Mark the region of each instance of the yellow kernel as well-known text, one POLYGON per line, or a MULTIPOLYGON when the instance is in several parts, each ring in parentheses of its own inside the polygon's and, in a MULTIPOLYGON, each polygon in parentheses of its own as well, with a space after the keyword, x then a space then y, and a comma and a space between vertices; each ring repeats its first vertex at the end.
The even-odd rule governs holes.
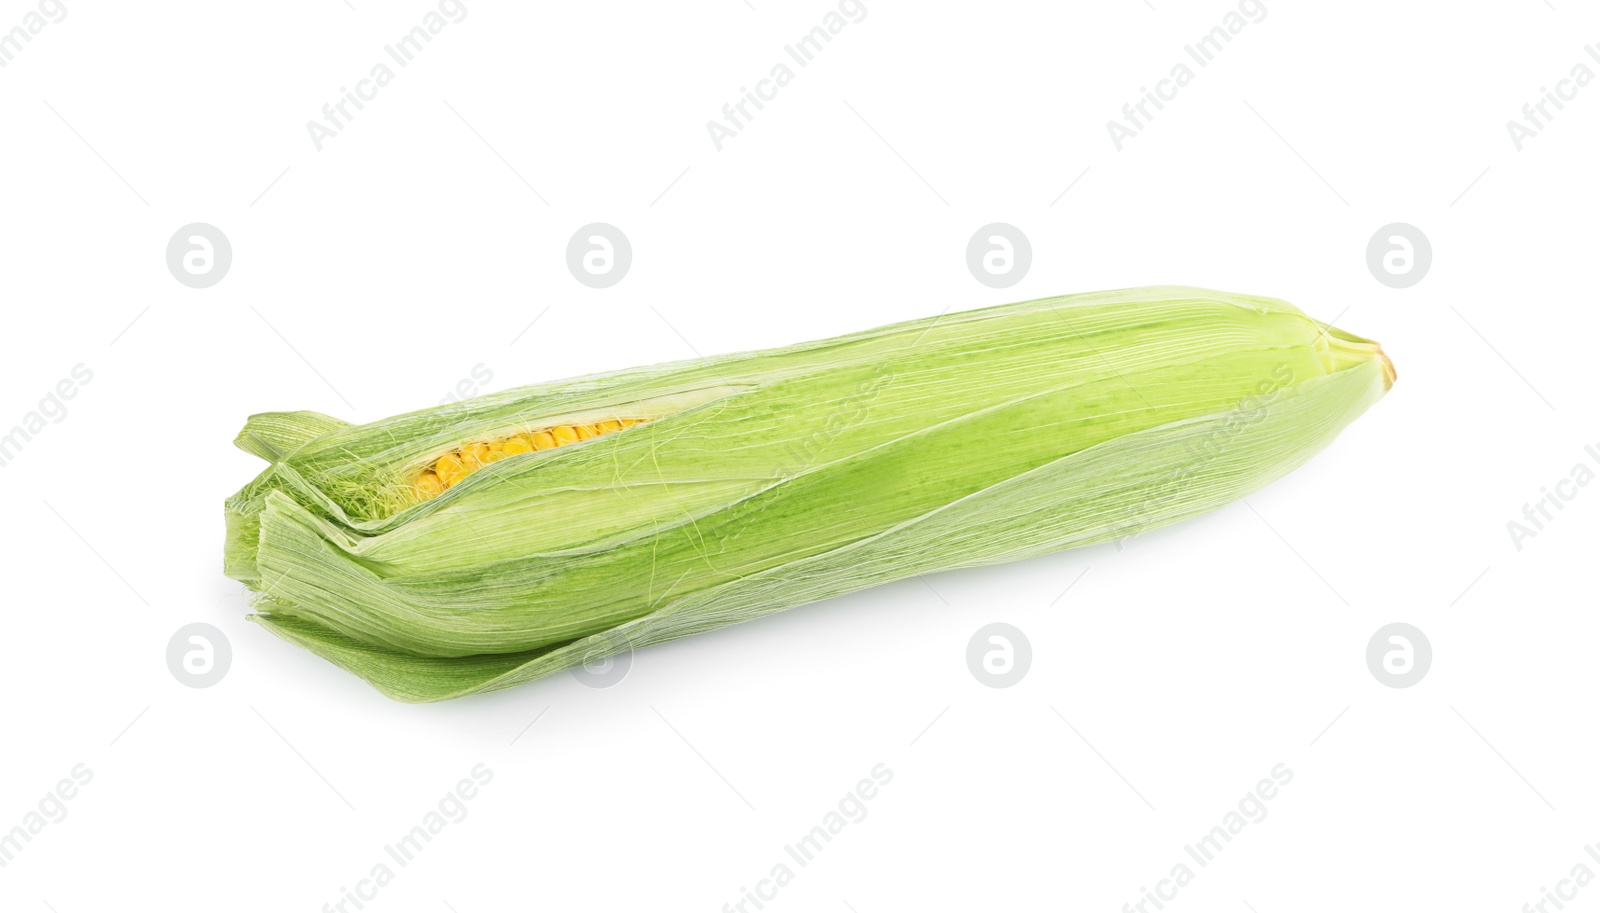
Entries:
POLYGON ((434 471, 426 470, 417 478, 416 487, 418 493, 423 499, 433 498, 445 490, 445 485, 434 471))
POLYGON ((526 439, 520 436, 506 439, 500 443, 499 447, 504 456, 509 456, 524 453, 531 452, 533 448, 526 439))
POLYGON ((489 450, 487 446, 481 443, 475 443, 462 448, 461 452, 461 459, 468 472, 475 470, 488 462, 489 450))
POLYGON ((594 427, 589 425, 575 425, 574 431, 579 441, 592 439, 598 435, 594 427))
POLYGON ((562 425, 551 429, 551 433, 555 441, 557 446, 573 443, 579 440, 574 427, 562 425))
POLYGON ((547 431, 540 431, 530 435, 530 441, 535 450, 541 451, 551 449, 559 445, 552 434, 547 431))
POLYGON ((621 422, 613 420, 609 420, 598 423, 597 427, 600 433, 609 433, 621 429, 623 426, 621 422))
POLYGON ((448 454, 435 462, 434 471, 439 481, 447 488, 457 483, 465 476, 468 471, 457 454, 448 454))

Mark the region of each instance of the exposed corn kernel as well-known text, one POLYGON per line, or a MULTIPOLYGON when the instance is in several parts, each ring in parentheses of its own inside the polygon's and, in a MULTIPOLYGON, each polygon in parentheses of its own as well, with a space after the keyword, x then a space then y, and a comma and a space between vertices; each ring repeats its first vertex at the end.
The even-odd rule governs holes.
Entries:
POLYGON ((455 484, 468 472, 457 454, 448 454, 435 462, 434 471, 439 481, 447 488, 455 484))
POLYGON ((647 421, 643 419, 619 419, 588 424, 566 425, 512 435, 496 441, 467 444, 437 459, 433 466, 423 471, 413 484, 417 493, 424 500, 434 497, 463 480, 470 473, 496 461, 521 454, 552 449, 564 445, 585 441, 647 421))
POLYGON ((467 468, 469 472, 487 464, 489 460, 489 448, 486 444, 476 443, 462 448, 460 452, 463 463, 467 468))
POLYGON ((443 492, 446 486, 433 470, 427 470, 420 475, 417 481, 417 490, 423 499, 432 498, 443 492))

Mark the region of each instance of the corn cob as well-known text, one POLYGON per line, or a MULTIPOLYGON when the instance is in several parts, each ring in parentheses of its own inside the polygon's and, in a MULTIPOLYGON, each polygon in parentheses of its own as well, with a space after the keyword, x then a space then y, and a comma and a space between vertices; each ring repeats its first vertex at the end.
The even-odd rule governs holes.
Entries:
POLYGON ((1044 299, 905 323, 824 341, 524 387, 358 426, 312 412, 252 416, 235 443, 272 464, 226 503, 225 571, 258 593, 256 622, 363 677, 396 699, 425 702, 505 687, 594 659, 920 573, 1001 562, 1121 537, 1198 514, 1243 496, 1301 464, 1388 390, 1395 374, 1377 344, 1313 320, 1282 301, 1186 288, 1151 288, 1044 299))

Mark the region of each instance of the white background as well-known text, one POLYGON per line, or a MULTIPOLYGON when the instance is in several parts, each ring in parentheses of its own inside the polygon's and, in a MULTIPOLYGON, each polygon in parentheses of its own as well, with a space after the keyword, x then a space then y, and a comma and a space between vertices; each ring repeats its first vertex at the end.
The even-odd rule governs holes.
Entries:
MULTIPOLYGON (((1600 445, 1593 393, 1600 85, 1585 88, 1519 153, 1504 126, 1600 44, 1600 16, 1575 1, 1274 3, 1119 153, 1104 126, 1234 6, 1173 0, 945 5, 876 0, 719 152, 704 127, 834 6, 773 0, 521 5, 475 0, 320 153, 305 129, 434 6, 418 3, 71 3, 0 71, 3 432, 81 362, 94 373, 67 411, 0 471, 4 583, 0 831, 16 826, 80 762, 94 778, 0 873, 0 909, 65 913, 123 909, 315 911, 338 901, 479 762, 495 779, 366 909, 447 913, 590 908, 721 911, 786 860, 795 874, 766 909, 871 912, 992 907, 1117 911, 1155 884, 1279 762, 1295 779, 1167 908, 1199 911, 1519 909, 1587 861, 1600 803, 1594 766, 1597 486, 1588 486, 1519 550, 1506 527, 1600 445), (304 407, 363 422, 437 402, 482 364, 497 389, 575 374, 792 342, 1028 297, 1164 282, 1278 296, 1384 344, 1400 371, 1395 389, 1311 464, 1239 505, 1126 543, 889 586, 641 652, 621 685, 591 690, 568 675, 443 705, 405 706, 246 622, 247 594, 221 575, 222 501, 262 465, 229 444, 248 413, 304 407), (619 225, 635 247, 631 272, 613 289, 586 289, 565 270, 567 238, 594 220, 619 225), (993 220, 1018 225, 1033 241, 1033 269, 1012 289, 986 289, 966 271, 967 238, 993 220), (212 289, 184 288, 165 267, 167 239, 189 222, 216 224, 233 242, 233 267, 212 289), (1376 682, 1363 657, 1373 631, 1395 620, 1419 625, 1433 643, 1432 671, 1403 691, 1376 682), (1369 274, 1364 249, 1377 227, 1399 220, 1427 232, 1435 258, 1422 283, 1394 291, 1369 274), (196 620, 226 631, 234 665, 216 687, 187 689, 167 671, 167 639, 196 620), (989 689, 967 671, 967 639, 996 620, 1026 632, 1034 665, 1018 686, 989 689), (808 867, 783 854, 880 762, 894 779, 808 867)), ((19 24, 36 4, 4 0, 0 30, 19 24)))

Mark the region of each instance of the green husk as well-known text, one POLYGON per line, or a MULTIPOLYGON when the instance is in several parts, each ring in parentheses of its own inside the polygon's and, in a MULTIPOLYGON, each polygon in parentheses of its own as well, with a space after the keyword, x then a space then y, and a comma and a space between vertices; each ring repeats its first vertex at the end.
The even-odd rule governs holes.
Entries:
POLYGON ((356 426, 310 412, 253 415, 236 442, 272 465, 227 502, 226 572, 260 594, 254 620, 406 701, 432 701, 501 688, 610 655, 920 573, 1002 562, 1118 538, 1193 516, 1246 495, 1308 459, 1387 390, 1393 374, 1376 344, 1321 324, 1282 301, 1185 288, 1151 288, 1044 299, 911 322, 814 343, 535 385, 356 426), (620 416, 650 417, 650 422, 579 444, 504 459, 479 470, 437 498, 418 502, 409 485, 418 470, 452 448, 529 428, 620 416))

